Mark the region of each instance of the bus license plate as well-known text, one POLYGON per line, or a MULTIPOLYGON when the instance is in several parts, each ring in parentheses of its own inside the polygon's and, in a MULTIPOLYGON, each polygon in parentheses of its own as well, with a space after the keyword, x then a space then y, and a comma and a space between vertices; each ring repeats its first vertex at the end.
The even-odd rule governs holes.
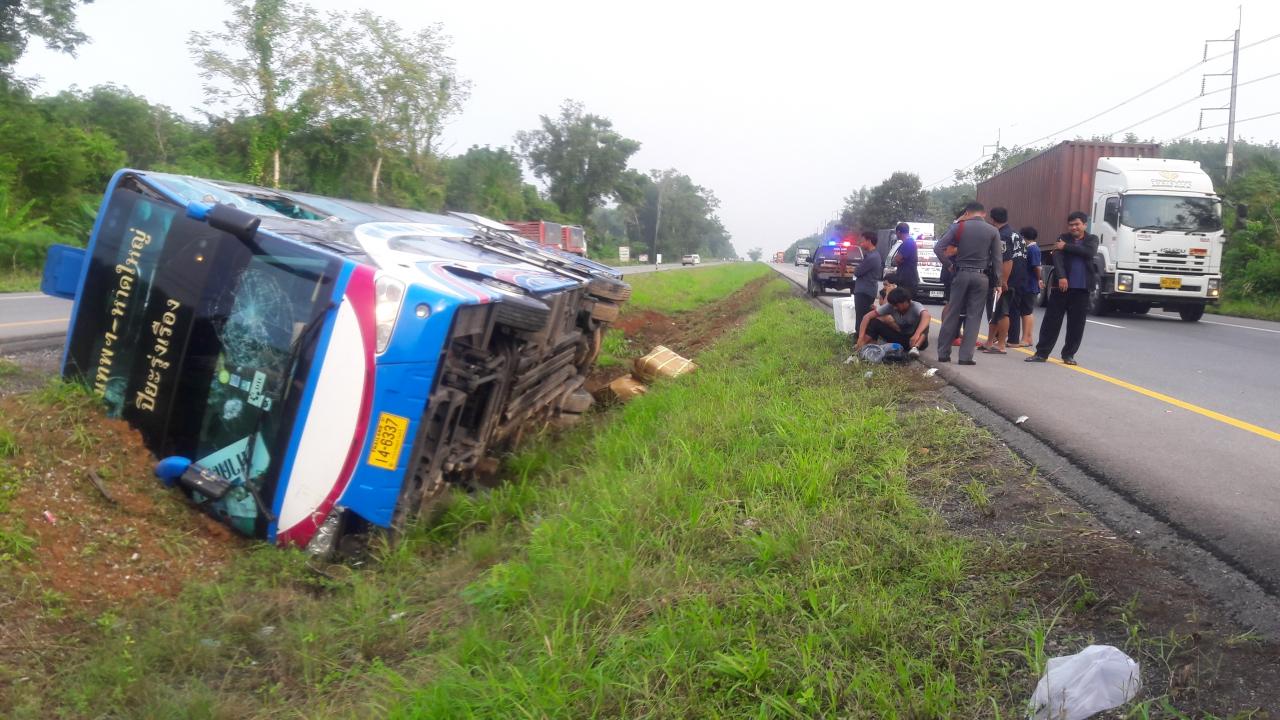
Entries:
POLYGON ((396 469, 408 426, 408 419, 384 412, 380 414, 368 459, 369 465, 389 470, 396 469))
POLYGON ((1171 289, 1176 290, 1181 288, 1182 282, 1182 278, 1170 277, 1160 277, 1160 285, 1162 289, 1171 289))

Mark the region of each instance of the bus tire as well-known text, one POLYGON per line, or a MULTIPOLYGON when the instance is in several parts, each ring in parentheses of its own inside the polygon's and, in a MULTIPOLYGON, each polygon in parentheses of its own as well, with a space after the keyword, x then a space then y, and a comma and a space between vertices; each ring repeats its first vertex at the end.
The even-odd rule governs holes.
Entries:
POLYGON ((620 311, 620 307, 617 303, 598 301, 593 304, 590 316, 594 320, 605 323, 610 323, 615 321, 619 317, 620 311))
POLYGON ((540 301, 527 297, 512 295, 508 295, 500 298, 495 304, 495 319, 498 324, 507 326, 518 331, 529 332, 536 332, 542 330, 549 320, 551 313, 550 309, 540 301))
POLYGON ((595 276, 590 279, 587 287, 588 293, 597 297, 620 302, 628 300, 632 292, 631 286, 623 281, 605 277, 595 276))

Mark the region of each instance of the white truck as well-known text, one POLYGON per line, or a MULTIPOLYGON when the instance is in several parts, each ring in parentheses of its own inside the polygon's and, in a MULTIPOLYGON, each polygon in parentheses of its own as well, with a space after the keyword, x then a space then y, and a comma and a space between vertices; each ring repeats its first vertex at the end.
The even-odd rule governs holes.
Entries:
MULTIPOLYGON (((1036 226, 1041 246, 1047 253, 1064 229, 1069 212, 1080 210, 1090 215, 1089 231, 1101 240, 1094 261, 1099 280, 1091 298, 1091 311, 1099 316, 1117 312, 1145 313, 1154 306, 1177 312, 1184 321, 1199 321, 1207 304, 1217 302, 1221 291, 1221 263, 1224 242, 1220 201, 1209 177, 1196 161, 1159 158, 1159 145, 1150 144, 1065 141, 977 185, 977 199, 988 207, 1008 207, 1014 227, 1036 226)), ((1046 289, 1055 285, 1050 257, 1044 258, 1046 289)))
POLYGON ((1095 176, 1091 229, 1100 239, 1097 262, 1100 281, 1092 300, 1092 312, 1103 316, 1115 310, 1143 312, 1157 305, 1176 310, 1184 321, 1198 321, 1207 303, 1217 301, 1221 287, 1221 262, 1224 242, 1220 201, 1208 176, 1195 161, 1152 158, 1127 158, 1105 157, 1099 159, 1095 176))

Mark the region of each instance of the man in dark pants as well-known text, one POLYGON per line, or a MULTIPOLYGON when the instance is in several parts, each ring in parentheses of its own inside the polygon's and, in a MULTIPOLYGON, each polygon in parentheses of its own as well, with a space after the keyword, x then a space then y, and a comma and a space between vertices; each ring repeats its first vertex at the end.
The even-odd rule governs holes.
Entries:
POLYGON ((916 242, 910 235, 910 227, 905 223, 900 223, 896 226, 895 231, 900 242, 897 250, 889 260, 890 266, 887 270, 886 275, 890 272, 895 273, 896 284, 910 291, 914 298, 919 284, 918 263, 918 250, 916 242))
POLYGON ((1097 280, 1093 259, 1099 244, 1098 236, 1086 233, 1087 214, 1076 210, 1068 216, 1068 233, 1061 235, 1055 245, 1052 260, 1058 280, 1056 288, 1050 291, 1048 306, 1043 320, 1036 352, 1025 362, 1046 362, 1057 341, 1064 315, 1067 320, 1066 340, 1062 350, 1063 364, 1076 365, 1075 355, 1081 344, 1088 310, 1090 293, 1097 280))
POLYGON ((875 232, 867 231, 858 238, 858 247, 863 251, 863 257, 854 270, 855 281, 853 289, 856 322, 860 324, 865 316, 874 308, 878 290, 878 284, 882 275, 883 263, 881 256, 876 250, 877 238, 875 232))
POLYGON ((984 221, 986 207, 976 202, 970 202, 966 207, 961 220, 949 227, 933 248, 942 264, 954 263, 956 269, 952 285, 950 301, 944 315, 938 346, 938 362, 949 362, 952 342, 959 332, 961 314, 965 319, 959 365, 976 365, 973 359, 976 340, 980 331, 989 282, 986 273, 987 266, 1001 267, 1000 235, 996 228, 984 221))
POLYGON ((989 326, 987 344, 980 349, 989 353, 1005 354, 1010 321, 1010 286, 1013 279, 1013 272, 1019 250, 1025 255, 1025 247, 1021 243, 1021 239, 1008 223, 1008 210, 1002 207, 993 207, 988 214, 988 221, 998 230, 1001 240, 1002 262, 995 269, 992 286, 988 292, 987 308, 989 319, 989 326), (999 290, 999 299, 995 298, 995 290, 999 290))

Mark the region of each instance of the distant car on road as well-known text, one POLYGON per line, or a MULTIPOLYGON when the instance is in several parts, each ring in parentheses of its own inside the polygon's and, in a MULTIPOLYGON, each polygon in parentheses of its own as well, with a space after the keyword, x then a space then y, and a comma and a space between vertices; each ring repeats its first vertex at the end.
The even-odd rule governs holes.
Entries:
POLYGON ((819 246, 813 251, 806 291, 811 297, 823 294, 828 290, 852 289, 855 281, 854 270, 863 257, 863 251, 850 240, 832 240, 819 246))
POLYGON ((801 248, 796 251, 794 262, 795 267, 810 265, 810 261, 811 251, 806 248, 801 248))
POLYGON ((700 256, 697 254, 687 254, 682 256, 681 263, 682 265, 696 265, 700 264, 700 256))

